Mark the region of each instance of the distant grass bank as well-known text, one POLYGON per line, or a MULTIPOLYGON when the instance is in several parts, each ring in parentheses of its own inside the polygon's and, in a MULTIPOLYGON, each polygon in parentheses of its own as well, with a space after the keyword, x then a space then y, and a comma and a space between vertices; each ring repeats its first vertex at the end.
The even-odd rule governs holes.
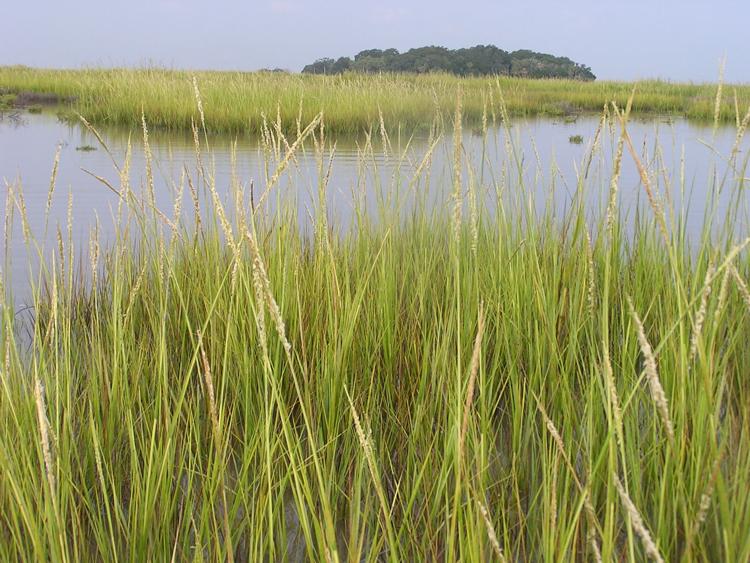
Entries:
MULTIPOLYGON (((407 131, 428 127, 437 111, 446 118, 454 111, 457 90, 462 90, 465 119, 470 123, 480 123, 485 112, 489 120, 497 110, 501 91, 510 114, 515 116, 558 115, 602 110, 604 103, 614 101, 623 106, 636 84, 627 82, 584 82, 569 80, 534 80, 514 78, 461 78, 450 75, 365 75, 315 76, 278 73, 198 72, 151 69, 129 70, 45 70, 22 67, 0 67, 0 94, 19 94, 20 99, 33 95, 62 100, 93 122, 126 125, 140 123, 142 108, 153 128, 189 129, 195 113, 193 77, 198 81, 206 108, 206 122, 214 132, 262 132, 264 114, 272 121, 279 112, 286 130, 295 131, 298 122, 307 123, 320 111, 324 112, 328 131, 343 133, 357 133, 379 123, 381 114, 385 124, 398 124, 407 131)), ((672 114, 700 120, 713 120, 716 110, 717 84, 681 84, 659 81, 638 82, 633 110, 635 114, 672 114)), ((718 117, 723 122, 734 123, 740 120, 750 104, 750 86, 723 85, 718 117)))

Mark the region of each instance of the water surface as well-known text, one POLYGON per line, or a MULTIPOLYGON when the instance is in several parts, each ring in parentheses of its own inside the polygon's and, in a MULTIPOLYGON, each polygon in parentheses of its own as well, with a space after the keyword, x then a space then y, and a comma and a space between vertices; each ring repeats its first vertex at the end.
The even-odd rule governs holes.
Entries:
MULTIPOLYGON (((21 188, 30 228, 41 245, 44 240, 46 207, 55 152, 60 146, 60 159, 54 196, 49 213, 46 244, 53 247, 57 225, 65 231, 68 211, 68 193, 72 194, 73 242, 83 253, 98 217, 103 245, 112 233, 118 197, 91 174, 101 176, 117 187, 120 179, 111 159, 122 166, 129 143, 132 148, 130 181, 135 190, 147 182, 142 130, 98 127, 113 157, 103 150, 95 136, 82 125, 61 122, 51 113, 0 119, 0 178, 3 188, 0 212, 5 213, 7 187, 12 185, 17 194, 21 188)), ((570 205, 584 170, 589 171, 585 180, 587 204, 593 215, 603 207, 612 171, 612 163, 619 129, 611 122, 601 134, 601 149, 587 167, 588 155, 600 122, 598 116, 583 116, 574 121, 540 118, 514 120, 510 129, 511 152, 505 127, 490 128, 486 139, 480 132, 465 130, 463 136, 465 158, 472 162, 473 176, 492 214, 498 192, 512 194, 520 191, 521 178, 539 211, 551 202, 560 211, 570 205), (583 136, 581 144, 571 143, 571 136, 583 136)), ((450 131, 434 148, 429 182, 413 183, 414 173, 428 149, 430 141, 425 134, 411 138, 392 136, 385 152, 379 135, 372 136, 373 151, 366 150, 367 138, 337 139, 326 197, 331 222, 343 231, 352 225, 356 198, 373 217, 388 198, 403 198, 406 208, 418 188, 430 206, 450 205, 453 143, 450 131)), ((682 185, 691 198, 685 228, 694 237, 701 231, 711 188, 728 170, 726 159, 736 141, 736 129, 692 123, 682 119, 654 118, 629 123, 630 138, 663 196, 679 205, 684 201, 679 192, 682 185)), ((232 186, 254 184, 256 195, 262 191, 268 173, 273 173, 274 161, 257 137, 208 136, 209 153, 203 153, 205 167, 215 175, 217 191, 228 201, 232 186), (231 165, 233 144, 237 163, 231 165)), ((192 134, 150 131, 149 142, 153 157, 155 194, 158 207, 170 216, 183 168, 193 174, 197 163, 192 134)), ((305 229, 317 206, 320 175, 319 159, 309 141, 298 153, 276 191, 279 197, 293 197, 297 203, 301 229, 305 229)), ((29 256, 17 211, 12 236, 7 242, 9 257, 3 270, 18 298, 28 284, 29 256)), ((626 150, 620 185, 620 204, 625 211, 646 200, 638 171, 626 150)), ((717 197, 719 216, 735 203, 736 190, 728 189, 717 197)), ((743 163, 750 145, 747 138, 741 142, 738 162, 743 163)), ((331 152, 330 145, 323 156, 326 165, 331 152)), ((747 216, 743 198, 740 213, 747 216)))

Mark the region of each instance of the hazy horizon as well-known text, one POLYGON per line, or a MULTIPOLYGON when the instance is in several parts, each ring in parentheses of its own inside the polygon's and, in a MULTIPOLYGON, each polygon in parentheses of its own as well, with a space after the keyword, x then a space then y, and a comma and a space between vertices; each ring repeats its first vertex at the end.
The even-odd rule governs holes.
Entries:
POLYGON ((52 68, 161 66, 180 69, 247 70, 282 68, 295 71, 321 57, 352 56, 363 49, 395 47, 401 51, 428 45, 458 48, 490 43, 508 51, 527 49, 567 57, 589 66, 600 80, 660 79, 697 82, 716 81, 721 58, 727 57, 725 79, 729 82, 750 83, 750 60, 746 56, 745 26, 750 16, 750 5, 736 0, 721 0, 710 4, 696 0, 664 0, 660 3, 633 0, 625 6, 604 5, 594 0, 581 0, 563 5, 549 0, 516 3, 468 0, 458 3, 383 0, 376 5, 357 5, 341 0, 321 0, 314 3, 297 0, 268 0, 248 6, 236 0, 226 0, 205 10, 199 0, 132 0, 123 10, 90 0, 72 0, 66 4, 45 1, 16 5, 4 13, 5 48, 0 53, 0 63, 52 68))

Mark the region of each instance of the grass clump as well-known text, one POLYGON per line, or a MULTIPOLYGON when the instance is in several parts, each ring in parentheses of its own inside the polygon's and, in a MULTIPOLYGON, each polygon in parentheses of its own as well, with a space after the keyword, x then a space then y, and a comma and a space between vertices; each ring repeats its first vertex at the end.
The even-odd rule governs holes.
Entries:
POLYGON ((571 144, 575 144, 579 145, 582 144, 584 140, 582 135, 578 134, 569 137, 569 141, 571 144))
POLYGON ((0 93, 0 111, 6 111, 14 108, 15 104, 16 97, 14 94, 0 93))
MULTIPOLYGON (((746 303, 750 240, 740 236, 733 211, 717 226, 709 214, 696 246, 687 247, 684 209, 635 209, 636 229, 619 208, 617 173, 598 184, 584 175, 563 213, 547 202, 541 214, 528 206, 534 188, 519 180, 524 159, 507 143, 508 166, 497 171, 463 151, 461 103, 454 113, 453 173, 442 177, 425 154, 407 179, 385 173, 379 177, 388 193, 372 211, 355 193, 352 226, 344 229, 328 207, 330 143, 319 116, 290 140, 272 126, 264 140, 269 171, 257 186, 234 180, 223 195, 207 165, 212 159, 201 127, 195 129, 196 161, 178 180, 172 212, 156 208, 145 120, 143 124, 146 170, 144 186, 130 186, 127 154, 110 186, 120 197, 113 247, 101 248, 96 230, 86 257, 64 235, 33 283, 34 318, 28 343, 21 340, 12 300, 4 302, 0 348, 4 356, 0 392, 0 557, 7 560, 392 560, 730 560, 750 557, 750 396, 746 374, 750 312, 746 303), (601 185, 610 191, 594 222, 583 203, 601 185), (293 172, 305 156, 317 163, 317 173, 306 187, 293 172), (310 223, 303 222, 294 195, 310 187, 310 223), (182 192, 198 211, 187 215, 182 192)), ((411 157, 383 132, 381 150, 370 140, 360 153, 362 172, 382 170, 384 158, 403 171, 411 157)), ((708 192, 733 191, 739 205, 748 161, 734 152, 708 192)), ((615 121, 613 142, 626 138, 627 113, 602 116, 615 121)), ((11 189, 9 220, 22 211, 21 185, 11 189)), ((583 162, 595 168, 603 142, 595 143, 583 162)), ((620 170, 622 151, 601 170, 620 170)))

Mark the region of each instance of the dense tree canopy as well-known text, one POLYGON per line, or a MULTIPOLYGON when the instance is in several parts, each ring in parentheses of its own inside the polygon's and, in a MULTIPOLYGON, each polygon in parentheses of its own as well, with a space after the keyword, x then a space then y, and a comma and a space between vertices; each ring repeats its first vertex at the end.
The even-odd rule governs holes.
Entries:
POLYGON ((566 78, 582 80, 592 80, 596 78, 589 67, 575 62, 566 57, 560 57, 528 50, 508 52, 493 45, 478 45, 474 47, 451 50, 444 47, 434 46, 415 48, 402 53, 395 49, 373 49, 362 51, 352 59, 345 57, 336 59, 324 58, 304 67, 303 72, 317 74, 338 74, 348 71, 369 73, 386 72, 408 72, 415 73, 446 72, 464 76, 471 75, 504 75, 534 78, 566 78))

